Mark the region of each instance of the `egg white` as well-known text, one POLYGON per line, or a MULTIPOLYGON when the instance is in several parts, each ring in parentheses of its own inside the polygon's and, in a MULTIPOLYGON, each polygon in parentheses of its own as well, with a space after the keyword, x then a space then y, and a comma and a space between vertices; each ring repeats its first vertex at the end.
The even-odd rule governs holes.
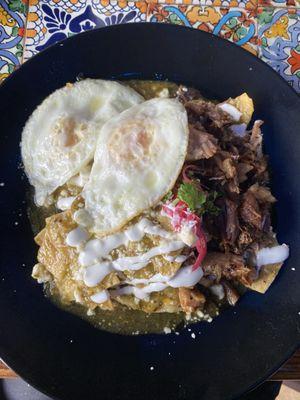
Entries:
POLYGON ((188 142, 188 128, 187 115, 183 105, 174 99, 166 99, 156 98, 134 106, 108 121, 103 127, 98 139, 93 166, 88 182, 85 186, 82 194, 85 200, 85 211, 92 217, 93 223, 92 231, 100 235, 107 234, 118 230, 135 216, 154 205, 173 187, 185 160, 188 142))
POLYGON ((35 188, 35 200, 38 205, 43 205, 49 195, 75 175, 90 162, 94 155, 97 138, 102 127, 106 121, 128 108, 145 100, 132 89, 116 82, 102 80, 86 79, 74 84, 69 84, 62 88, 57 90, 44 100, 35 110, 25 125, 22 135, 21 149, 24 166, 30 182, 35 188))

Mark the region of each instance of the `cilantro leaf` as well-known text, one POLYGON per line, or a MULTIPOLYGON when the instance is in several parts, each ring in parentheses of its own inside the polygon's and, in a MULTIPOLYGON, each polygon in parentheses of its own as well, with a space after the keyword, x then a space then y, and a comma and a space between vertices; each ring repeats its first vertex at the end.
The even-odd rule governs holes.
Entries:
POLYGON ((195 211, 203 206, 206 201, 206 195, 201 191, 192 183, 183 183, 179 186, 178 190, 177 197, 184 202, 185 202, 191 211, 195 211))
POLYGON ((189 209, 193 212, 195 212, 200 215, 207 213, 214 215, 218 215, 220 211, 219 207, 214 204, 215 200, 221 195, 216 192, 217 191, 213 191, 206 195, 205 193, 198 189, 194 183, 182 183, 178 189, 177 198, 182 201, 186 203, 189 209))

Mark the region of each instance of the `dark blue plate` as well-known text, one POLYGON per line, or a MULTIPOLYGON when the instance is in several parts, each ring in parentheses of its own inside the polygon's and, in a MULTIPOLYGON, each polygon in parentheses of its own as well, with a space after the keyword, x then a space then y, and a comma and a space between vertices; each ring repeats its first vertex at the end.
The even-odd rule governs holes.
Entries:
POLYGON ((289 357, 299 344, 300 330, 300 98, 272 69, 247 52, 223 40, 199 31, 170 25, 150 24, 128 24, 91 31, 71 38, 46 50, 26 63, 0 86, 0 181, 6 184, 0 187, 1 215, 0 302, 0 355, 8 365, 32 385, 44 392, 59 399, 73 400, 104 399, 122 400, 197 399, 217 400, 231 399, 261 382, 271 374, 289 357), (267 294, 247 293, 235 308, 229 309, 211 323, 199 323, 191 329, 197 336, 194 340, 187 329, 178 335, 152 335, 128 337, 99 331, 77 317, 59 310, 43 296, 42 289, 30 276, 36 253, 29 221, 26 216, 25 193, 29 185, 20 167, 19 142, 22 128, 35 107, 54 90, 76 79, 78 74, 94 78, 121 78, 168 79, 197 87, 208 97, 222 100, 245 91, 254 99, 256 117, 265 120, 264 133, 266 151, 270 156, 273 190, 278 200, 276 207, 276 225, 279 241, 291 244, 291 255, 267 294))

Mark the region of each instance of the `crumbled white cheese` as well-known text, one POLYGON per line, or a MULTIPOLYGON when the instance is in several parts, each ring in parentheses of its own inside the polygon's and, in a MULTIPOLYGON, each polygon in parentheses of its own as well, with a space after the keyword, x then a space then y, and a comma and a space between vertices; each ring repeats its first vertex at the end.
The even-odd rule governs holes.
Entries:
POLYGON ((59 197, 58 201, 57 199, 56 207, 61 210, 63 211, 69 209, 71 206, 76 197, 74 196, 70 196, 68 197, 59 197))
POLYGON ((215 284, 217 285, 212 285, 210 288, 210 290, 214 296, 215 295, 219 300, 222 300, 224 298, 225 294, 223 286, 220 284, 215 284))
POLYGON ((33 268, 32 273, 32 277, 37 280, 39 284, 43 283, 48 282, 52 280, 52 276, 50 272, 46 269, 44 265, 40 263, 37 263, 33 268))
POLYGON ((83 299, 81 294, 79 290, 77 289, 75 289, 73 293, 75 301, 78 303, 81 303, 79 304, 83 303, 83 299))
POLYGON ((192 248, 195 244, 197 240, 197 236, 196 235, 193 231, 193 226, 192 226, 189 224, 184 224, 181 229, 181 230, 178 234, 179 238, 187 245, 192 248))
POLYGON ((188 321, 191 319, 191 315, 192 314, 188 313, 185 315, 185 319, 188 321))

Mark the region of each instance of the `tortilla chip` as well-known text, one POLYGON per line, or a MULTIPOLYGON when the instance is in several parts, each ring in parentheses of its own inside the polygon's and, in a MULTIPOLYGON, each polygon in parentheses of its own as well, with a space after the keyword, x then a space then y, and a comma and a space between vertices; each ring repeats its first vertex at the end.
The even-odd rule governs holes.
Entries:
POLYGON ((275 264, 270 264, 262 267, 260 271, 258 279, 250 284, 246 285, 245 286, 252 290, 256 291, 263 294, 266 292, 271 285, 275 279, 283 264, 284 263, 279 263, 275 264))
POLYGON ((254 110, 253 100, 246 94, 248 93, 243 93, 243 94, 233 99, 230 98, 227 102, 237 108, 242 114, 240 121, 241 123, 245 123, 248 125, 252 117, 254 110))

